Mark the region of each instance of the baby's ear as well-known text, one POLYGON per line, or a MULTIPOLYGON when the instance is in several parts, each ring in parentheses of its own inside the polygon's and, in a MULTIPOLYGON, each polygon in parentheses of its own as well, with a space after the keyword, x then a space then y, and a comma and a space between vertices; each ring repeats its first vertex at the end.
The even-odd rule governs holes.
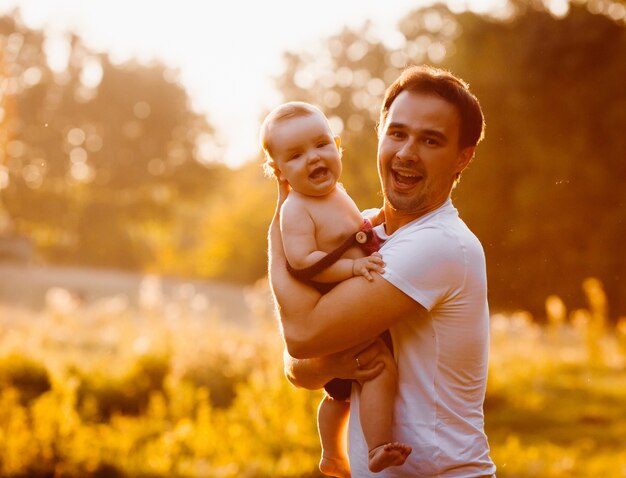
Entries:
POLYGON ((341 145, 341 141, 340 136, 336 135, 338 136, 334 136, 334 140, 338 150, 340 151, 338 152, 342 152, 341 145))
POLYGON ((282 182, 283 181, 287 182, 287 180, 282 173, 276 166, 275 168, 274 166, 273 171, 275 178, 282 182))
POLYGON ((269 178, 275 178, 281 180, 281 172, 277 166, 275 161, 268 156, 266 156, 266 160, 263 164, 263 168, 265 176, 269 178))

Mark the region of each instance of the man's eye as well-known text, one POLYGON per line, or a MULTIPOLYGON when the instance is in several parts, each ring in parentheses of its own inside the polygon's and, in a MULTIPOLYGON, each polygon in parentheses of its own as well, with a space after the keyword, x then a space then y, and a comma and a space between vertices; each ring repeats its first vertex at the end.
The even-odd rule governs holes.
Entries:
POLYGON ((441 143, 437 140, 432 138, 426 138, 424 141, 426 145, 431 146, 437 146, 441 143))
POLYGON ((402 132, 398 131, 391 131, 390 133, 389 131, 389 136, 393 137, 394 138, 400 138, 404 137, 404 134, 402 132))

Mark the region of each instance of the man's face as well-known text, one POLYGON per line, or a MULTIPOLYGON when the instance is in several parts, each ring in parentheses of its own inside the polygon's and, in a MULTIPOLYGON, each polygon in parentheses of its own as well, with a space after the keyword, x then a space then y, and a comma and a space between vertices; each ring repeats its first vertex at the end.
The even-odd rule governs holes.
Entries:
POLYGON ((457 174, 463 170, 473 155, 474 147, 459 149, 460 118, 455 106, 436 95, 402 91, 391 104, 387 118, 380 132, 378 151, 378 169, 386 205, 393 211, 404 215, 408 214, 418 217, 436 209, 448 198, 457 174))
POLYGON ((286 179, 294 190, 308 196, 322 196, 328 194, 334 189, 342 170, 341 159, 339 148, 339 137, 334 137, 325 118, 317 114, 284 119, 273 126, 271 135, 272 155, 281 173, 282 177, 286 179))

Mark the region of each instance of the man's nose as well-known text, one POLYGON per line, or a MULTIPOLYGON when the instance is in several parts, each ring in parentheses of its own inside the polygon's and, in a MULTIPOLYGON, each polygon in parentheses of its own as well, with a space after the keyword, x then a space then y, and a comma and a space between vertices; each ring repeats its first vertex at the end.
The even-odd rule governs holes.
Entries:
POLYGON ((416 160, 419 156, 417 140, 409 138, 402 145, 397 152, 396 155, 399 159, 410 160, 416 160))

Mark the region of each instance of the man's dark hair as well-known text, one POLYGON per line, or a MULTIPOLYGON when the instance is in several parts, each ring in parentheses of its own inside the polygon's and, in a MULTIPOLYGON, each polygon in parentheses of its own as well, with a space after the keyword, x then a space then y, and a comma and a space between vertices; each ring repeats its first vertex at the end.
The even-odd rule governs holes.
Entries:
POLYGON ((384 126, 392 103, 399 94, 403 91, 437 95, 455 106, 459 114, 460 120, 459 147, 464 148, 470 146, 476 146, 483 137, 485 127, 483 114, 477 98, 470 92, 468 84, 447 71, 425 65, 407 67, 386 91, 380 113, 378 128, 379 135, 384 126))

